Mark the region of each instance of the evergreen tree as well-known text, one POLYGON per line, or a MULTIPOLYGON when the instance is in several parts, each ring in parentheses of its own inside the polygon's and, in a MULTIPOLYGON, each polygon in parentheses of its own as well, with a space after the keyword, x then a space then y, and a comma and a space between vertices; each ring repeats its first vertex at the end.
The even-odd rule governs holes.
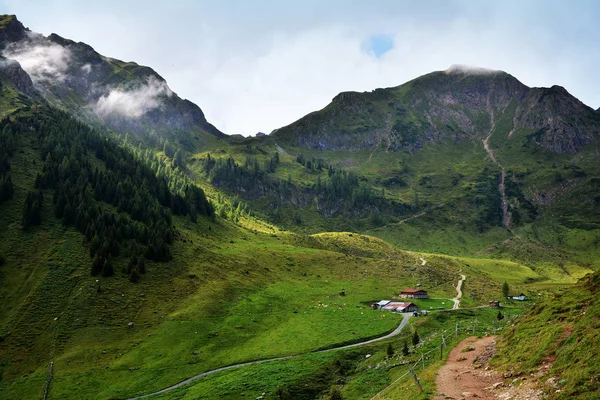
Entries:
POLYGON ((497 320, 500 321, 504 319, 504 315, 503 315, 500 310, 497 315, 497 320))
POLYGON ((92 263, 91 271, 91 275, 93 276, 97 276, 103 269, 104 265, 104 258, 97 254, 96 255, 92 263))
POLYGON ((403 345, 402 352, 402 353, 404 356, 408 356, 409 354, 409 349, 407 341, 405 341, 403 345))
POLYGON ((391 343, 388 343, 387 353, 388 357, 388 358, 392 358, 394 355, 394 348, 393 348, 391 343))
POLYGON ((502 290, 502 294, 504 298, 505 298, 509 297, 510 289, 508 284, 506 281, 503 283, 502 290))
POLYGON ((392 343, 389 343, 387 349, 387 357, 389 358, 393 357, 394 353, 394 350, 391 344, 392 343))
POLYGON ((137 268, 133 268, 131 272, 130 271, 129 279, 130 281, 135 283, 136 282, 139 280, 140 276, 137 270, 137 268))
POLYGON ((114 275, 114 271, 113 266, 110 260, 110 258, 109 258, 105 260, 104 265, 102 269, 102 276, 105 277, 109 277, 114 275))
POLYGON ((145 262, 143 257, 141 257, 138 259, 137 268, 138 272, 144 274, 146 271, 145 266, 145 262))
POLYGON ((414 347, 420 343, 420 339, 417 331, 415 328, 415 330, 412 337, 412 343, 414 347))
POLYGON ((7 200, 11 199, 13 195, 14 191, 12 182, 10 174, 6 176, 0 176, 0 203, 7 200))
POLYGON ((43 193, 39 190, 35 191, 30 191, 27 196, 23 211, 22 223, 23 229, 27 229, 31 225, 41 225, 41 211, 43 200, 43 193))

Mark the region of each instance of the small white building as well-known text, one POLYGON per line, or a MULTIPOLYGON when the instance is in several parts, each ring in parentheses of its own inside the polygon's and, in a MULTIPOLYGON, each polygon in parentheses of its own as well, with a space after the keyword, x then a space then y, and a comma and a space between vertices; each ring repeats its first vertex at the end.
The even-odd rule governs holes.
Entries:
POLYGON ((374 309, 381 309, 387 305, 392 301, 389 300, 382 300, 378 302, 373 304, 372 307, 374 309))
POLYGON ((413 312, 418 311, 418 308, 414 303, 410 302, 389 302, 388 304, 383 307, 382 306, 382 310, 395 312, 398 313, 413 312))
POLYGON ((392 301, 388 300, 382 300, 377 303, 378 307, 378 308, 382 308, 387 305, 392 301))

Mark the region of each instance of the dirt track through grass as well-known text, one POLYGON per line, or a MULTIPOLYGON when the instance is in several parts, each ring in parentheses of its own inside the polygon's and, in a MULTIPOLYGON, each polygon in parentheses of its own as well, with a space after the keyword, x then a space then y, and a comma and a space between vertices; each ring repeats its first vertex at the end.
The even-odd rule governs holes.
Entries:
MULTIPOLYGON (((293 355, 253 361, 231 365, 207 371, 189 378, 183 381, 156 392, 127 399, 130 400, 134 400, 146 398, 174 390, 189 384, 201 378, 220 372, 252 365, 275 361, 281 361, 293 358, 304 354, 299 354, 297 355, 293 355)), ((397 328, 389 334, 373 339, 348 345, 310 352, 311 353, 321 353, 358 347, 391 338, 398 335, 407 324, 412 314, 408 313, 403 315, 403 318, 397 328)))

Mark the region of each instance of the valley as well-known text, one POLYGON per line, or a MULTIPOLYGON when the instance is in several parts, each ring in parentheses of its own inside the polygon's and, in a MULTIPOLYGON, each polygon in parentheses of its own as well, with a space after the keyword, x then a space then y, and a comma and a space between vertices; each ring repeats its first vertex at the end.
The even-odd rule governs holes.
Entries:
POLYGON ((552 398, 593 398, 598 393, 596 293, 600 258, 600 169, 598 154, 600 113, 583 104, 561 87, 529 88, 507 72, 450 67, 390 88, 337 94, 329 105, 265 136, 227 135, 208 122, 199 106, 174 94, 163 78, 151 68, 100 55, 91 46, 53 34, 46 36, 29 31, 14 15, 0 16, 0 309, 0 399, 241 399, 330 399, 338 392, 346 399, 431 398, 438 394, 435 377, 442 366, 457 357, 454 347, 470 336, 496 337, 498 352, 489 362, 499 373, 522 378, 543 367, 538 384, 552 398), (430 298, 409 300, 423 313, 395 313, 370 307, 380 299, 400 300, 404 288, 426 289, 430 298), (29 53, 65 55, 60 80, 31 68, 29 53), (506 299, 523 293, 525 301, 506 299))

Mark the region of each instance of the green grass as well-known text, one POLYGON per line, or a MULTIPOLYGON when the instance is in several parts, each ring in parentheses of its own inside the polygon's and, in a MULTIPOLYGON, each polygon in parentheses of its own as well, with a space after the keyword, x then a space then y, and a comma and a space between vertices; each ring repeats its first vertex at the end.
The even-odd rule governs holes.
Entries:
MULTIPOLYGON (((148 263, 148 272, 138 284, 132 285, 124 275, 101 280, 99 293, 96 279, 88 276, 87 256, 76 233, 45 217, 45 229, 52 234, 37 244, 43 258, 55 253, 61 263, 35 278, 36 286, 28 286, 15 274, 16 287, 4 288, 3 298, 21 305, 19 313, 5 316, 5 355, 11 364, 2 366, 4 395, 18 397, 34 396, 44 384, 48 362, 55 353, 55 369, 51 398, 70 398, 76 395, 103 398, 123 397, 159 389, 206 370, 243 361, 301 353, 383 334, 397 325, 400 316, 371 310, 366 304, 371 301, 397 296, 400 290, 420 283, 434 298, 452 298, 462 260, 403 252, 376 238, 347 233, 334 233, 311 236, 300 236, 287 233, 268 235, 242 229, 224 221, 203 221, 195 228, 183 219, 177 222, 181 235, 173 248, 174 262, 162 264, 148 263), (129 321, 135 322, 134 328, 126 328, 129 321), (422 267, 420 257, 424 257, 428 263, 422 267), (70 262, 67 254, 71 254, 77 262, 70 262), (28 332, 37 333, 40 337, 28 336, 28 332)), ((450 300, 415 301, 422 307, 451 307, 450 300)), ((7 271, 18 271, 17 253, 8 251, 7 271)), ((15 223, 15 247, 23 234, 15 223)), ((13 201, 18 204, 22 197, 19 193, 13 201)))
MULTIPOLYGON (((423 397, 434 392, 435 372, 440 365, 438 350, 441 343, 440 331, 453 332, 457 323, 461 326, 460 337, 448 343, 443 355, 447 355, 454 343, 469 335, 470 323, 478 319, 478 333, 482 334, 503 326, 509 321, 499 324, 496 320, 497 310, 487 309, 449 312, 412 319, 410 326, 399 337, 381 343, 350 350, 345 350, 301 356, 287 360, 265 363, 251 367, 232 370, 205 377, 191 384, 159 396, 160 399, 191 399, 200 397, 209 399, 226 398, 247 397, 254 398, 264 393, 266 399, 275 399, 277 389, 284 388, 296 399, 320 398, 334 384, 344 382, 340 386, 345 397, 351 399, 366 399, 370 398, 389 385, 398 377, 407 371, 407 363, 413 363, 424 353, 433 350, 426 360, 427 369, 424 374, 419 366, 417 372, 425 389, 423 397), (422 341, 417 349, 410 345, 410 354, 404 357, 400 351, 404 341, 410 341, 413 329, 417 329, 422 341), (386 353, 388 342, 396 351, 391 359, 386 353)), ((385 390, 383 398, 398 398, 399 393, 404 393, 403 398, 419 398, 411 378, 406 378, 385 390)))
MULTIPOLYGON (((18 314, 6 315, 4 332, 12 332, 5 339, 7 357, 13 361, 3 367, 3 393, 20 397, 19 393, 36 394, 53 353, 55 357, 55 379, 51 385, 54 398, 72 397, 76 388, 78 395, 93 394, 99 398, 121 397, 163 387, 205 370, 238 362, 274 356, 300 353, 382 334, 392 329, 399 321, 399 316, 386 312, 385 317, 367 307, 365 303, 398 294, 400 288, 415 285, 418 274, 408 270, 418 263, 417 256, 395 250, 374 238, 354 237, 358 242, 381 243, 370 252, 358 251, 356 256, 342 254, 347 247, 343 240, 336 246, 335 236, 308 240, 318 248, 293 245, 306 239, 292 235, 276 237, 241 230, 231 225, 204 222, 199 231, 187 230, 181 220, 182 239, 174 247, 175 262, 148 266, 148 272, 139 284, 133 285, 123 276, 101 280, 99 293, 95 278, 88 276, 87 258, 76 233, 57 225, 44 226, 49 231, 68 235, 63 239, 51 236, 38 243, 38 250, 56 248, 61 262, 33 287, 21 284, 14 288, 5 288, 2 297, 22 304, 18 314), (67 269, 69 253, 82 258, 67 269), (136 323, 134 329, 126 328, 129 321, 136 323), (15 298, 15 289, 24 295, 15 298), (395 255, 393 261, 386 259, 391 254, 395 255), (128 379, 118 379, 125 372, 128 379), (37 339, 27 332, 39 334, 37 339), (220 232, 206 238, 213 231, 220 232)), ((432 267, 431 278, 446 281, 447 270, 432 267)), ((18 268, 16 253, 8 251, 7 271, 18 268)), ((447 298, 452 292, 450 287, 435 289, 447 298)))
POLYGON ((494 362, 497 367, 512 372, 513 376, 523 376, 531 372, 537 372, 542 365, 549 367, 549 371, 539 378, 542 390, 548 399, 567 399, 571 398, 596 399, 600 391, 598 354, 596 350, 600 344, 597 333, 599 328, 598 317, 600 310, 598 306, 598 278, 596 273, 574 288, 563 290, 552 297, 539 302, 516 328, 505 334, 499 345, 500 351, 494 362), (555 387, 547 380, 554 377, 558 385, 555 387))

